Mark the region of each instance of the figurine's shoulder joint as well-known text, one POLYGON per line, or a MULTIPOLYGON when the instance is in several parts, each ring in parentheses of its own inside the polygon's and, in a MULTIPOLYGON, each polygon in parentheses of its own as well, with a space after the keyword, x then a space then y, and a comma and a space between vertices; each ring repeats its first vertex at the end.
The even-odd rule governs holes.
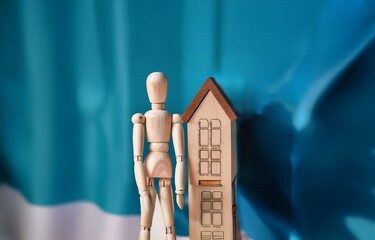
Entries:
POLYGON ((144 124, 146 120, 145 116, 144 115, 140 113, 137 113, 133 115, 131 119, 134 125, 135 124, 144 124))
POLYGON ((180 114, 173 114, 172 117, 172 123, 174 124, 178 123, 182 123, 183 122, 180 114))

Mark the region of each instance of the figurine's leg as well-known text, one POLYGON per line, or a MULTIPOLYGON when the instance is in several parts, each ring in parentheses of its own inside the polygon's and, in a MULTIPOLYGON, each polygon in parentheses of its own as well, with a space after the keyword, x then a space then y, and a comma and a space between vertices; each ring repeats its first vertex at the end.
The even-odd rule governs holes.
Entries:
POLYGON ((164 223, 166 228, 166 232, 167 240, 175 240, 176 238, 174 223, 173 202, 171 184, 171 180, 169 179, 160 179, 159 182, 159 190, 160 188, 159 198, 163 215, 164 223))
POLYGON ((139 240, 150 240, 150 233, 155 205, 156 195, 156 191, 154 185, 154 179, 152 178, 148 178, 147 181, 148 191, 149 195, 140 197, 141 207, 141 228, 139 236, 139 240))

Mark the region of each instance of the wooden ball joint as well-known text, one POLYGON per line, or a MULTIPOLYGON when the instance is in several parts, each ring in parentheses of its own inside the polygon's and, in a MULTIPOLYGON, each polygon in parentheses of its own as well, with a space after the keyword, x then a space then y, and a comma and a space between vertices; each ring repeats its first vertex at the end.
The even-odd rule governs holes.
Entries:
POLYGON ((215 239, 236 240, 241 239, 236 208, 236 179, 237 175, 236 154, 236 122, 237 116, 223 92, 213 78, 207 79, 182 116, 176 114, 170 115, 164 108, 167 94, 168 84, 167 79, 164 74, 158 72, 149 74, 147 80, 147 91, 151 105, 151 109, 143 115, 139 113, 133 115, 132 120, 134 125, 133 132, 134 170, 141 201, 141 227, 139 240, 150 240, 150 232, 156 197, 157 194, 154 187, 154 178, 159 178, 159 197, 168 239, 176 239, 173 215, 173 201, 171 189, 172 166, 168 153, 170 136, 172 136, 176 158, 175 180, 177 205, 182 209, 184 204, 183 200, 185 175, 184 152, 184 135, 182 121, 188 122, 188 140, 189 204, 189 232, 191 240, 208 239, 215 239), (149 144, 149 152, 143 162, 144 134, 149 144))
POLYGON ((182 209, 184 205, 183 197, 184 191, 185 174, 184 153, 184 133, 182 123, 181 116, 177 114, 170 115, 164 108, 167 94, 168 84, 166 76, 162 73, 158 72, 154 72, 149 75, 146 81, 147 91, 151 105, 151 110, 147 111, 144 115, 140 113, 134 114, 132 118, 133 126, 133 140, 134 168, 136 183, 140 194, 141 214, 141 227, 139 236, 139 240, 149 240, 153 214, 155 206, 156 197, 158 194, 164 221, 167 240, 172 240, 176 239, 173 214, 173 200, 171 188, 172 168, 171 160, 168 153, 170 137, 172 137, 176 158, 175 178, 176 194, 177 205, 182 209), (149 145, 149 151, 143 162, 144 135, 149 145), (157 195, 154 185, 154 178, 159 178, 159 192, 157 195))

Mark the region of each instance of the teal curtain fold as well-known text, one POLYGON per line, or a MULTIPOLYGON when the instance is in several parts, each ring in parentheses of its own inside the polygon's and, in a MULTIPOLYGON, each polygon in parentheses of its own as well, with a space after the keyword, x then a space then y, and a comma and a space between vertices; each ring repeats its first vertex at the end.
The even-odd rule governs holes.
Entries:
MULTIPOLYGON (((12 1, 0 0, 0 181, 17 189, 32 204, 50 206, 77 201, 89 201, 112 214, 131 215, 140 213, 138 194, 134 178, 131 135, 132 129, 131 116, 137 112, 145 113, 150 107, 146 92, 145 81, 148 74, 154 71, 163 71, 169 77, 169 90, 166 107, 171 113, 182 113, 208 76, 215 77, 239 113, 238 130, 238 210, 241 227, 253 239, 371 239, 375 234, 375 164, 375 107, 375 3, 369 0, 266 1, 146 1, 142 2, 114 0, 106 1, 12 1)), ((188 210, 180 211, 175 206, 177 232, 188 235, 188 210)))

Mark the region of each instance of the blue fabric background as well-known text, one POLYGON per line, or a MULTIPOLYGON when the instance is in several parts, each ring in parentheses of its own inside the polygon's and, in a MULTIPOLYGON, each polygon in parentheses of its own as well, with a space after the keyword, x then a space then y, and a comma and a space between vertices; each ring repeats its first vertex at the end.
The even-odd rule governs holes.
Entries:
MULTIPOLYGON (((0 0, 0 180, 18 188, 31 203, 49 205, 80 200, 92 201, 107 212, 119 214, 139 214, 137 189, 134 181, 131 138, 131 115, 136 112, 145 112, 149 107, 145 86, 146 76, 153 71, 163 71, 170 78, 167 108, 172 113, 182 113, 192 98, 208 76, 214 76, 232 101, 240 116, 238 124, 239 176, 239 213, 242 228, 255 239, 375 239, 375 3, 370 0, 339 0, 235 1, 210 0, 202 1, 88 1, 12 1, 0 0)), ((187 234, 187 209, 183 212, 176 211, 178 232, 187 234)))

